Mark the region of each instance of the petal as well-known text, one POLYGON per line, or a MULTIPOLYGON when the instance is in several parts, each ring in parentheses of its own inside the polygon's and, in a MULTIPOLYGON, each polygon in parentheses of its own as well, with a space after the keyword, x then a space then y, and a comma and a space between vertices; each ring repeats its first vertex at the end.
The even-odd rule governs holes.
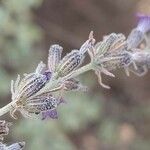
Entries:
POLYGON ((52 110, 50 110, 48 111, 42 112, 42 120, 49 119, 50 118, 54 119, 58 119, 58 113, 56 109, 52 110))

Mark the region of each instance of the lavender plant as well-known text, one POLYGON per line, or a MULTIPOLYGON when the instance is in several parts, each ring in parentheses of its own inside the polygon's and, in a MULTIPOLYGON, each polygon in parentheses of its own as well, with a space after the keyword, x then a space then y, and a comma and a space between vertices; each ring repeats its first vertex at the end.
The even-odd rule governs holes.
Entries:
MULTIPOLYGON (((88 40, 78 49, 73 50, 62 58, 62 54, 63 48, 59 45, 55 44, 50 47, 48 57, 48 61, 47 65, 42 62, 39 63, 36 69, 33 73, 26 74, 21 78, 19 74, 16 81, 11 80, 11 85, 12 101, 7 105, 0 109, 0 116, 4 115, 5 113, 10 112, 10 114, 14 119, 18 119, 14 112, 19 111, 24 117, 32 119, 40 119, 42 120, 50 118, 54 119, 58 118, 57 108, 60 104, 65 103, 64 96, 65 92, 70 91, 77 91, 79 90, 86 91, 87 87, 83 85, 75 78, 79 75, 91 70, 97 75, 99 84, 106 89, 110 89, 110 86, 104 84, 102 80, 102 74, 112 77, 116 76, 111 72, 119 68, 123 68, 129 77, 131 71, 138 76, 142 76, 147 73, 147 72, 150 67, 150 53, 148 50, 148 34, 150 30, 150 16, 138 15, 139 21, 137 27, 133 29, 127 38, 121 33, 112 33, 103 37, 103 40, 97 43, 93 35, 93 31, 90 32, 88 40), (87 64, 83 65, 84 60, 87 55, 89 55, 91 61, 87 64)), ((2 144, 2 146, 6 146, 2 144)))

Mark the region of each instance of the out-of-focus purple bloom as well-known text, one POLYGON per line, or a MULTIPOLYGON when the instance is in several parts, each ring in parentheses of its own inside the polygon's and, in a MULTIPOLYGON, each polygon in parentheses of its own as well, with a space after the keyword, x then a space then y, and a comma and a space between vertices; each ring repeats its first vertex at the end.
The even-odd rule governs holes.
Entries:
POLYGON ((132 30, 127 39, 127 44, 129 49, 136 48, 140 45, 140 44, 145 38, 145 32, 146 34, 149 30, 150 32, 150 16, 139 14, 137 14, 138 22, 138 23, 137 27, 132 30))
POLYGON ((144 33, 148 32, 150 29, 150 16, 141 14, 137 14, 138 19, 139 21, 137 27, 138 30, 144 33))

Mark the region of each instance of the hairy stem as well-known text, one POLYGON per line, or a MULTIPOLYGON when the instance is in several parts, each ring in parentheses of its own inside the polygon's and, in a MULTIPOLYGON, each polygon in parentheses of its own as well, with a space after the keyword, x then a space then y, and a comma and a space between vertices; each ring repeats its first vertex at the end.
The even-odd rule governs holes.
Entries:
POLYGON ((72 78, 73 78, 88 71, 92 69, 93 68, 93 64, 91 63, 88 64, 72 72, 61 79, 62 81, 65 80, 72 78))
POLYGON ((16 103, 13 101, 11 102, 0 109, 0 116, 4 115, 5 114, 11 110, 13 109, 13 105, 16 103))

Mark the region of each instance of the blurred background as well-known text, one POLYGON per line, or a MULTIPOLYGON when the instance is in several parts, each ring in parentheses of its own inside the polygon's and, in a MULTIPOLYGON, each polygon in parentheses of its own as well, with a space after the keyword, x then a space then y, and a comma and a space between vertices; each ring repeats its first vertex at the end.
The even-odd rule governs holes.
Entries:
MULTIPOLYGON (((112 87, 108 90, 104 89, 98 85, 97 79, 93 72, 89 72, 80 76, 81 81, 91 89, 87 93, 71 92, 66 95, 67 104, 61 105, 58 110, 59 112, 59 120, 35 121, 22 119, 21 114, 17 121, 11 119, 8 113, 0 119, 5 119, 14 123, 10 130, 10 134, 5 139, 5 143, 11 143, 17 141, 26 141, 26 150, 150 150, 150 73, 141 78, 134 75, 126 77, 124 70, 118 70, 112 73, 116 74, 116 78, 103 77, 104 82, 112 87)), ((72 49, 79 48, 84 41, 87 40, 89 32, 93 29, 95 37, 99 42, 103 36, 112 32, 123 33, 127 36, 130 32, 132 28, 136 26, 136 22, 135 13, 140 12, 146 14, 150 14, 150 0, 0 0, 0 108, 11 101, 10 88, 10 80, 16 78, 18 74, 28 73, 33 71, 38 63, 42 60, 46 63, 47 59, 48 50, 51 44, 59 43, 64 49, 64 54, 68 52, 72 49)))

